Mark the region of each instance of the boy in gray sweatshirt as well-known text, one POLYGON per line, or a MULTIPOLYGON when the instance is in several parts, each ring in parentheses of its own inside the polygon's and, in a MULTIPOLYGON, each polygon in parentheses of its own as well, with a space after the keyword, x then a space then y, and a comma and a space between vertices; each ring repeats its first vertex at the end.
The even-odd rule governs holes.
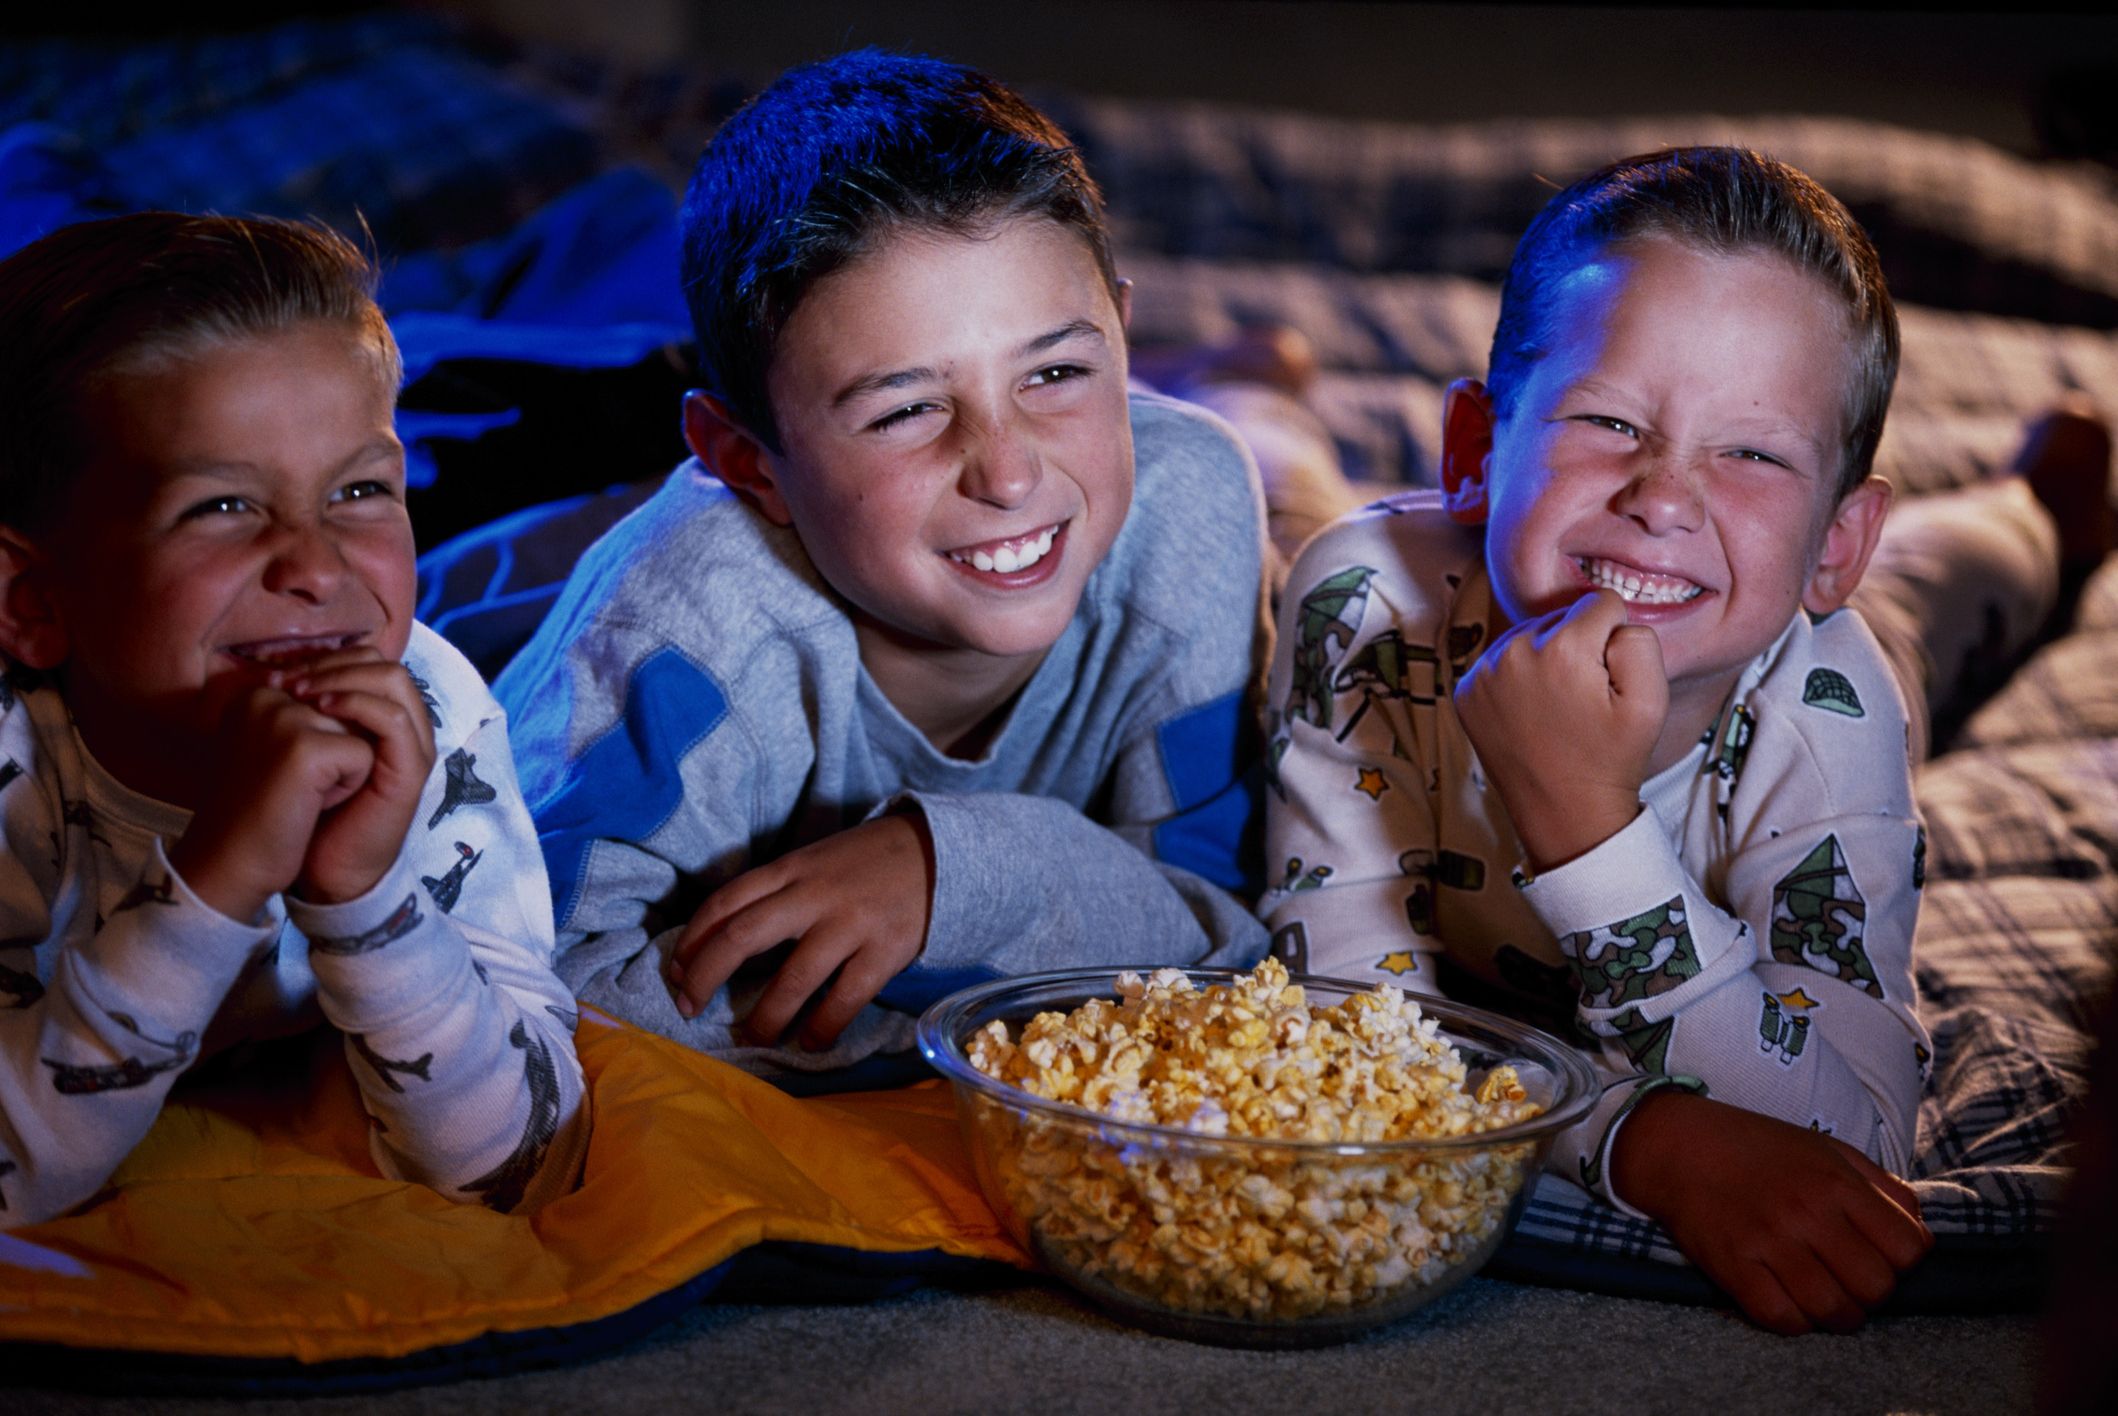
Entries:
POLYGON ((684 207, 684 279, 700 341, 701 386, 684 407, 692 460, 581 561, 553 613, 497 683, 554 883, 561 977, 593 1005, 786 1082, 869 1083, 899 1073, 917 1012, 940 994, 989 977, 1075 964, 1250 964, 1266 938, 1240 897, 1256 891, 1253 690, 1264 650, 1262 504, 1254 467, 1226 427, 1194 408, 1127 390, 1127 284, 1115 278, 1098 193, 1063 133, 990 77, 937 61, 862 51, 789 72, 724 127, 702 157, 684 207))

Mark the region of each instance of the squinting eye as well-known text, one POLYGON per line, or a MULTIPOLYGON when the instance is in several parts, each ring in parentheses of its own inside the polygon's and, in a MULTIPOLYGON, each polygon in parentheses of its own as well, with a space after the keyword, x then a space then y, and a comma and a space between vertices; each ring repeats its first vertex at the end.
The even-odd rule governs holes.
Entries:
POLYGON ((934 405, 924 402, 919 402, 900 407, 874 420, 869 426, 870 430, 885 431, 931 410, 934 405))
POLYGON ((347 485, 337 493, 342 500, 364 500, 379 497, 387 498, 393 495, 393 491, 389 483, 371 479, 347 485))
POLYGON ((180 520, 191 520, 219 514, 237 514, 249 509, 250 504, 245 498, 238 496, 222 496, 206 499, 188 508, 181 514, 180 520))
POLYGON ((1086 376, 1090 371, 1080 365, 1066 364, 1056 364, 1037 370, 1025 382, 1032 386, 1047 386, 1086 376))
POLYGON ((1628 437, 1638 436, 1633 426, 1624 420, 1606 415, 1592 415, 1582 415, 1582 420, 1594 426, 1609 429, 1628 437))
POLYGON ((1790 465, 1782 459, 1754 449, 1736 449, 1730 454, 1740 460, 1757 462, 1772 466, 1785 467, 1790 465))

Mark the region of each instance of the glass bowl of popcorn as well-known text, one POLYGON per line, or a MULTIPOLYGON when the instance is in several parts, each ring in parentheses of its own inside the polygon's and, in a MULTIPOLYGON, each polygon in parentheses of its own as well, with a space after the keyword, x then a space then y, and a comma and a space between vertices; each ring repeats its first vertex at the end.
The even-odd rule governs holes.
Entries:
POLYGON ((1082 969, 1022 976, 964 990, 938 1002, 919 1020, 919 1048, 952 1087, 977 1174, 989 1199, 1020 1241, 1057 1274, 1116 1316, 1173 1336, 1225 1344, 1289 1347, 1339 1342, 1433 1302, 1479 1269, 1510 1232, 1554 1135, 1587 1114, 1596 1094, 1594 1074, 1575 1051, 1536 1029, 1472 1007, 1324 977, 1294 977, 1270 958, 1253 971, 1082 969))

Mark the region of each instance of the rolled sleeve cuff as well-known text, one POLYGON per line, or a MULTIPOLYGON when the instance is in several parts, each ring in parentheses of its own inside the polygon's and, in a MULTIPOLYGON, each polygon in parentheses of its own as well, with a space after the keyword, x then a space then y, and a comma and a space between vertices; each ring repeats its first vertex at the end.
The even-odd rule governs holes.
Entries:
POLYGON ((1629 824, 1592 849, 1559 867, 1519 882, 1525 900, 1556 936, 1600 926, 1639 914, 1644 902, 1649 908, 1685 894, 1690 884, 1683 865, 1654 811, 1645 804, 1629 824))
POLYGON ((1618 1195, 1612 1182, 1611 1159, 1618 1134, 1639 1103, 1657 1090, 1672 1086, 1703 1096, 1707 1087, 1697 1078, 1681 1075, 1653 1074, 1616 1079, 1610 1083, 1589 1116, 1557 1138, 1551 1167, 1628 1215, 1648 1221, 1654 1219, 1618 1195))
POLYGON ((933 852, 934 880, 927 930, 919 955, 878 993, 879 1000, 890 1006, 916 1012, 949 992, 992 980, 996 972, 983 964, 975 945, 1003 926, 996 917, 991 885, 995 884, 994 832, 971 801, 942 795, 905 791, 878 804, 865 820, 871 821, 893 815, 918 813, 924 820, 933 852))

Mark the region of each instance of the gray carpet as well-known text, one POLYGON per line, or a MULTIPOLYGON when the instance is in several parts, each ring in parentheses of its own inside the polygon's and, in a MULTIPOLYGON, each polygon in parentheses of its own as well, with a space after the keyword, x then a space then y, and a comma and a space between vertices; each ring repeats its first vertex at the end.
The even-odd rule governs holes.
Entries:
POLYGON ((2030 1410, 2039 1350, 2034 1316, 1912 1316, 1877 1320, 1856 1336, 1772 1337, 1721 1311, 1476 1279, 1422 1315, 1344 1347, 1288 1354, 1201 1347, 1120 1328, 1056 1289, 1032 1286, 974 1295, 929 1291, 886 1302, 846 1307, 705 1305, 612 1356, 560 1370, 372 1396, 285 1401, 106 1398, 20 1389, 0 1399, 9 1414, 120 1412, 153 1416, 367 1412, 452 1416, 515 1416, 548 1411, 664 1416, 681 1411, 748 1413, 1083 1411, 1135 1413, 1249 1411, 1308 1413, 1418 1410, 1421 1414, 1529 1412, 1807 1416, 1811 1413, 1974 1413, 2030 1410))

